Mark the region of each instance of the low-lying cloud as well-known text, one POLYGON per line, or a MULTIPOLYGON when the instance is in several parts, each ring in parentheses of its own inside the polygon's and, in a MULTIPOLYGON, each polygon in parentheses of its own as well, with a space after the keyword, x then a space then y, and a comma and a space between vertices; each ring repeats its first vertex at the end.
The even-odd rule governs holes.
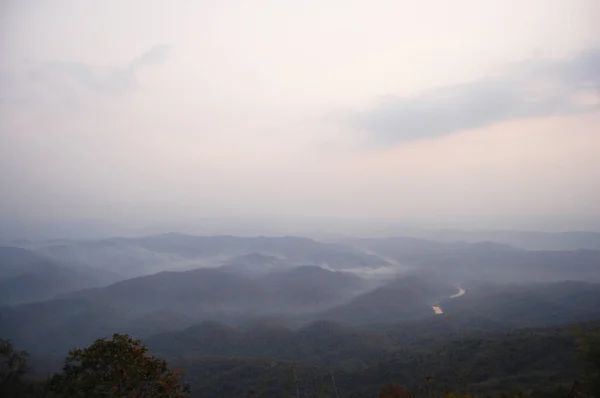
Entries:
POLYGON ((370 141, 376 145, 388 145, 400 142, 438 137, 463 130, 478 128, 509 120, 536 117, 582 113, 600 109, 600 50, 592 50, 578 55, 567 60, 539 60, 523 63, 512 69, 512 72, 496 78, 485 79, 469 83, 433 89, 412 97, 401 97, 389 96, 382 100, 369 110, 355 113, 350 119, 352 124, 367 132, 370 141))

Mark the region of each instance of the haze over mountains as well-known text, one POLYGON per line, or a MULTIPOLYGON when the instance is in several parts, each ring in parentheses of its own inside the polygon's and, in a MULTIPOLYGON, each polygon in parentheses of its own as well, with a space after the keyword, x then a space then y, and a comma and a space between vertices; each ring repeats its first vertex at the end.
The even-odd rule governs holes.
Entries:
MULTIPOLYGON (((94 241, 29 242, 25 247, 0 247, 0 336, 31 352, 33 360, 43 369, 56 369, 65 351, 116 332, 126 332, 143 339, 151 349, 167 357, 189 357, 188 367, 209 366, 205 359, 219 357, 272 358, 319 366, 329 363, 351 372, 382 360, 408 344, 425 345, 426 338, 442 341, 470 333, 500 333, 527 327, 545 327, 600 319, 600 251, 583 248, 572 250, 533 251, 494 242, 443 242, 411 237, 343 239, 333 243, 298 237, 195 236, 173 233, 134 238, 113 238, 94 241)), ((560 235, 551 238, 560 242, 560 235)))

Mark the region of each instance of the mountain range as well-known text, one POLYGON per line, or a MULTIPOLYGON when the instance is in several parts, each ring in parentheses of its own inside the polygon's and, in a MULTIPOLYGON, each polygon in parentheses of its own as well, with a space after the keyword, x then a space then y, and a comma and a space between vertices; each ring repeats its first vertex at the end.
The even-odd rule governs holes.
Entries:
POLYGON ((540 344, 555 348, 566 362, 573 361, 566 349, 574 345, 566 334, 567 324, 587 324, 600 319, 600 251, 584 249, 543 251, 527 250, 496 242, 443 242, 411 237, 347 239, 334 243, 295 237, 244 237, 222 236, 203 237, 175 234, 166 234, 137 238, 114 238, 95 241, 55 241, 0 248, 0 337, 12 340, 17 347, 28 350, 39 369, 58 369, 66 351, 120 331, 141 339, 152 351, 194 374, 190 379, 202 391, 220 391, 219 383, 236 392, 233 376, 241 378, 244 389, 262 389, 241 372, 287 378, 295 372, 303 378, 328 383, 328 372, 335 371, 342 391, 365 391, 392 376, 411 385, 429 369, 446 378, 453 376, 452 361, 457 360, 457 369, 476 373, 483 387, 493 374, 502 374, 501 380, 516 380, 523 385, 542 385, 539 374, 557 376, 555 368, 540 365, 547 357, 540 344), (486 368, 477 349, 501 359, 500 348, 505 346, 536 358, 530 366, 515 358, 515 368, 504 364, 495 370, 486 368), (518 369, 531 378, 521 380, 518 369))

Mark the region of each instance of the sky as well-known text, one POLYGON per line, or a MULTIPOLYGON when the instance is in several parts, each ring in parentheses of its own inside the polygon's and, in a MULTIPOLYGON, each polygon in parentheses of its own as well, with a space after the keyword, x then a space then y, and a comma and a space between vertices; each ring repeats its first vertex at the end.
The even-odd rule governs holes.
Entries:
POLYGON ((600 229, 600 3, 596 0, 455 0, 451 1, 253 0, 127 0, 17 0, 0 1, 0 219, 37 220, 108 219, 144 223, 207 217, 242 218, 319 218, 403 220, 487 220, 479 227, 492 227, 508 220, 552 219, 562 229, 600 229))

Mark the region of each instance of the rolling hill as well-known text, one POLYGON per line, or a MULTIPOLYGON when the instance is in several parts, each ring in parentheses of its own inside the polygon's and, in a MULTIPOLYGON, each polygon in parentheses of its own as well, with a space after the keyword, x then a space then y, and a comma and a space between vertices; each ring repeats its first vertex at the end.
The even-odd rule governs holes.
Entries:
POLYGON ((105 285, 115 280, 115 276, 109 272, 94 268, 82 267, 72 264, 68 265, 60 264, 32 251, 16 247, 0 247, 0 305, 12 305, 30 302, 48 300, 60 294, 85 288, 105 285))

